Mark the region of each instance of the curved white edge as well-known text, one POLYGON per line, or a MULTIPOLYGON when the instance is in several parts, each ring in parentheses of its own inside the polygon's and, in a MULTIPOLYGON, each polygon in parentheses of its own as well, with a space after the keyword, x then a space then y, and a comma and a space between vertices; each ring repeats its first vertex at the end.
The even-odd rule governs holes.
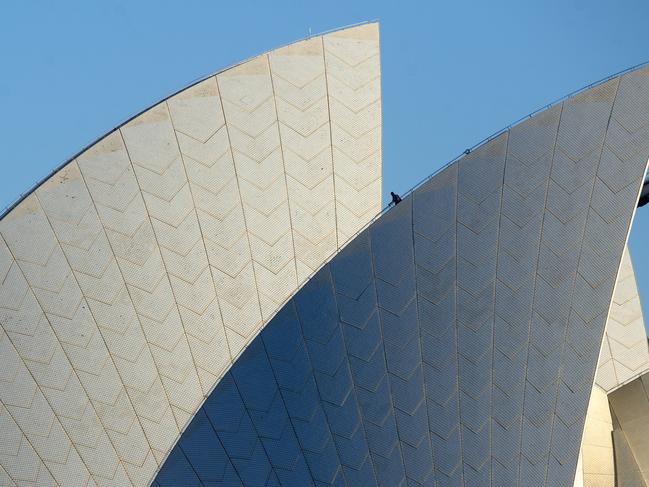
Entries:
MULTIPOLYGON (((14 482, 24 481, 19 472, 28 449, 34 460, 29 479, 48 477, 60 485, 147 485, 207 395, 245 347, 288 298, 337 248, 381 210, 381 111, 378 25, 372 23, 309 39, 257 57, 204 80, 145 111, 83 152, 29 195, 0 220, 0 312, 1 334, 0 392, 3 431, 22 431, 20 448, 0 457, 0 464, 14 482)), ((15 437, 3 434, 3 447, 15 437)))
POLYGON ((595 380, 596 384, 608 393, 629 382, 649 370, 649 349, 642 308, 634 271, 628 247, 626 247, 620 267, 606 327, 595 380))

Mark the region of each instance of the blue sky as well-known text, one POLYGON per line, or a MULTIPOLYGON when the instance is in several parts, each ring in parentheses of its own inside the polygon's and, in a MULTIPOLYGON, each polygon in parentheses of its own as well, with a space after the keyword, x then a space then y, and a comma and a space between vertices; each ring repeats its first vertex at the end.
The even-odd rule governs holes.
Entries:
MULTIPOLYGON (((649 59, 649 4, 646 0, 448 1, 313 0, 309 1, 121 1, 3 1, 0 9, 0 139, 4 179, 0 180, 0 207, 5 206, 61 162, 135 113, 202 76, 246 58, 315 33, 366 20, 381 21, 384 171, 384 190, 402 192, 471 145, 522 116, 574 90, 613 73, 649 59)), ((630 244, 642 295, 649 299, 649 207, 638 212, 630 244)))

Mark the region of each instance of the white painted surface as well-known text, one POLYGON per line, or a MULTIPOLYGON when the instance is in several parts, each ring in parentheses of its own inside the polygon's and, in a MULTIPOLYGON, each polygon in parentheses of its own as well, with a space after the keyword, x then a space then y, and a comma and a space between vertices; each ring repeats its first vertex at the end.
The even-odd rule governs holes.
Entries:
POLYGON ((253 59, 207 79, 154 106, 95 144, 49 179, 0 221, 0 348, 1 482, 41 485, 147 485, 203 401, 245 347, 308 276, 320 267, 342 244, 381 210, 380 77, 377 24, 369 24, 306 40, 253 59))

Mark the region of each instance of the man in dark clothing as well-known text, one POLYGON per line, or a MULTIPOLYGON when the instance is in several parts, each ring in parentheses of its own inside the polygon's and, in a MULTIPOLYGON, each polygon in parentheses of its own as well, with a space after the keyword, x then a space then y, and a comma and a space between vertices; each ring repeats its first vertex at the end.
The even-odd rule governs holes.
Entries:
POLYGON ((401 198, 399 195, 393 192, 391 192, 392 202, 395 206, 399 203, 400 203, 402 199, 401 198))
POLYGON ((643 206, 647 204, 649 201, 649 179, 645 180, 641 191, 639 200, 638 204, 638 208, 643 206))

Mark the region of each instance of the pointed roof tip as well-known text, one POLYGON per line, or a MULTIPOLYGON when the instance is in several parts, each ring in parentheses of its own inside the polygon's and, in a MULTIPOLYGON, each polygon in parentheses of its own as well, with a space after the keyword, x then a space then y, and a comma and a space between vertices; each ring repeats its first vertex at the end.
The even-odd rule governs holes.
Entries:
POLYGON ((375 40, 378 36, 380 25, 378 19, 369 21, 365 21, 354 24, 352 24, 318 34, 319 36, 334 37, 342 37, 367 40, 375 40))
POLYGON ((365 40, 379 40, 379 19, 372 19, 342 26, 322 32, 317 32, 305 37, 297 39, 281 46, 275 47, 232 64, 198 77, 166 96, 130 115, 84 146, 55 167, 43 177, 5 206, 0 208, 0 220, 2 220, 24 200, 56 173, 75 159, 94 147, 98 143, 143 114, 179 94, 195 86, 208 79, 239 67, 257 59, 314 38, 329 36, 365 40))

